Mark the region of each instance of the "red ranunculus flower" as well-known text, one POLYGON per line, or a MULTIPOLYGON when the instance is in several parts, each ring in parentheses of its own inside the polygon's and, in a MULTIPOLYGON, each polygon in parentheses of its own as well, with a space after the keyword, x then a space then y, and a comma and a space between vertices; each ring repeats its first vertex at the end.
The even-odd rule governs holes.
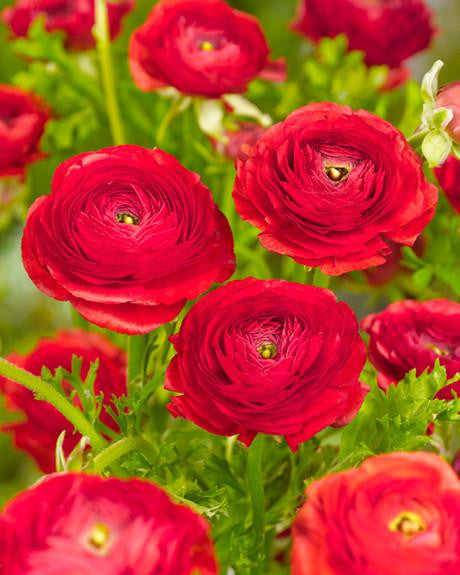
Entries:
POLYGON ((40 157, 38 149, 39 142, 44 130, 45 124, 48 118, 48 113, 44 105, 36 96, 11 86, 0 84, 0 177, 12 175, 24 176, 25 166, 40 157))
MULTIPOLYGON (((82 358, 82 377, 86 377, 91 362, 100 361, 94 388, 97 395, 103 394, 103 405, 111 405, 112 397, 126 395, 126 354, 101 335, 88 333, 81 330, 59 332, 54 338, 41 340, 33 351, 24 356, 14 353, 7 357, 9 361, 36 375, 40 375, 42 368, 46 367, 53 371, 60 366, 70 372, 72 368, 72 355, 82 358)), ((68 456, 81 439, 80 434, 74 432, 73 426, 50 404, 35 399, 32 392, 12 381, 0 378, 0 390, 5 394, 9 408, 23 416, 23 421, 3 426, 3 430, 12 431, 16 446, 30 454, 45 473, 55 470, 55 448, 57 440, 62 431, 66 431, 63 447, 64 454, 68 456)), ((101 420, 108 426, 116 430, 116 423, 102 408, 101 420)), ((70 386, 65 390, 70 392, 70 386)))
POLYGON ((258 21, 252 16, 233 9, 222 0, 160 0, 151 12, 146 22, 132 34, 129 55, 132 76, 141 90, 149 91, 171 85, 184 94, 218 97, 226 93, 237 93, 245 91, 248 83, 261 73, 269 63, 269 49, 258 21))
MULTIPOLYGON (((396 384, 411 370, 415 368, 418 375, 427 369, 433 368, 436 358, 445 367, 449 378, 460 372, 460 304, 449 300, 439 299, 425 302, 410 300, 393 303, 382 312, 369 315, 362 320, 360 327, 369 334, 369 358, 378 371, 378 383, 384 390, 391 384, 396 384)), ((437 396, 451 399, 450 386, 446 386, 437 396)), ((455 387, 460 394, 460 382, 455 387)))
POLYGON ((250 155, 237 159, 237 175, 234 192, 236 208, 241 217, 262 230, 260 241, 264 247, 274 252, 291 256, 298 262, 310 266, 319 266, 325 274, 336 275, 385 263, 391 252, 388 241, 411 245, 433 216, 437 200, 437 189, 425 179, 420 160, 400 132, 386 121, 366 111, 353 111, 347 107, 329 103, 307 105, 294 112, 284 121, 268 129, 252 149, 250 155))
POLYGON ((63 573, 83 575, 217 575, 217 568, 207 522, 187 507, 173 503, 165 492, 152 483, 135 479, 124 480, 86 475, 65 473, 52 475, 20 494, 8 504, 2 514, 5 522, 6 539, 0 549, 0 575, 59 575, 63 573))
POLYGON ((460 144, 460 81, 457 81, 444 86, 440 91, 437 97, 436 102, 439 107, 446 107, 453 111, 453 118, 448 124, 447 129, 452 139, 458 144, 460 144))
POLYGON ((198 175, 187 170, 172 156, 158 149, 148 150, 131 144, 81 154, 61 164, 54 175, 51 195, 37 199, 29 211, 23 239, 23 261, 29 276, 42 291, 58 300, 69 300, 85 318, 98 325, 123 333, 146 333, 174 318, 188 299, 195 299, 214 283, 227 279, 234 271, 233 239, 228 223, 213 201, 209 190, 201 183, 198 175))
MULTIPOLYGON (((26 36, 31 25, 37 17, 44 17, 46 29, 51 32, 57 30, 64 32, 67 46, 74 49, 84 49, 92 47, 94 43, 92 29, 95 23, 95 0, 16 0, 15 5, 4 10, 3 18, 15 35, 21 37, 26 36)), ((109 21, 109 27, 112 40, 121 31, 121 21, 124 15, 134 7, 134 0, 108 0, 107 4, 109 21)))
POLYGON ((248 154, 251 148, 265 132, 266 129, 258 124, 247 122, 241 122, 238 125, 236 130, 228 130, 225 134, 228 140, 226 143, 214 142, 214 145, 218 152, 233 160, 237 158, 240 154, 248 154))
POLYGON ((428 47, 435 32, 431 13, 426 2, 421 0, 300 0, 298 21, 293 25, 297 31, 315 41, 323 37, 334 37, 342 33, 347 34, 350 49, 363 51, 369 65, 380 65, 385 64, 393 68, 398 68, 405 59, 428 47))
POLYGON ((249 445, 258 432, 284 436, 292 449, 329 425, 344 425, 356 414, 368 390, 358 380, 365 360, 365 347, 359 335, 357 322, 353 312, 346 304, 337 302, 333 293, 327 290, 285 281, 247 279, 232 282, 210 293, 195 304, 184 320, 179 333, 171 339, 177 352, 166 372, 166 388, 183 394, 173 398, 167 409, 175 416, 182 416, 213 433, 229 436, 239 434, 240 440, 249 445))
POLYGON ((460 213, 460 160, 459 160, 453 156, 449 156, 446 162, 434 170, 441 187, 456 212, 460 213))
POLYGON ((436 454, 421 453, 392 453, 368 459, 358 468, 331 475, 312 483, 306 491, 307 500, 302 507, 293 527, 292 575, 457 575, 460 571, 460 483, 453 469, 436 454))

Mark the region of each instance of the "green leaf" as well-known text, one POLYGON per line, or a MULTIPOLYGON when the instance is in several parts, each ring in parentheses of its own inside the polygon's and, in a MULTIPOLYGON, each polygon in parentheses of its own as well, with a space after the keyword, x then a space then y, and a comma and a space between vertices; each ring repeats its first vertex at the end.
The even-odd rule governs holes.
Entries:
POLYGON ((435 167, 440 165, 448 158, 452 145, 452 141, 446 133, 440 130, 433 130, 427 134, 422 143, 422 152, 427 160, 430 167, 435 167))
POLYGON ((440 72, 444 65, 444 63, 441 59, 434 62, 431 68, 424 76, 422 80, 421 89, 421 95, 424 102, 430 103, 434 104, 435 102, 438 90, 438 80, 440 72))

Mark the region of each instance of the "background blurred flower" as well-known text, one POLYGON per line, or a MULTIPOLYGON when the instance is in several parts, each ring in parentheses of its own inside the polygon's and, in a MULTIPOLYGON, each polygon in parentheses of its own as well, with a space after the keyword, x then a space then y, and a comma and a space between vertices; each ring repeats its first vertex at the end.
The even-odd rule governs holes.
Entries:
POLYGON ((299 263, 309 266, 319 266, 325 274, 336 275, 385 263, 391 252, 388 241, 400 244, 412 245, 433 216, 437 200, 437 189, 424 178, 421 162, 403 136, 394 126, 374 115, 362 110, 354 112, 350 108, 331 103, 319 103, 303 107, 289 115, 287 119, 267 130, 254 146, 248 156, 238 158, 234 196, 236 208, 241 217, 262 230, 259 237, 262 245, 271 251, 292 257, 299 263))
POLYGON ((203 297, 185 317, 179 333, 171 338, 177 352, 166 373, 166 388, 183 394, 173 398, 167 409, 175 416, 182 416, 213 433, 229 436, 239 434, 240 440, 249 445, 257 433, 283 435, 292 449, 329 425, 344 425, 354 416, 360 407, 367 390, 358 379, 365 361, 365 347, 359 335, 355 315, 346 304, 337 302, 333 293, 319 288, 278 280, 248 279, 229 283, 203 297))
POLYGON ((359 468, 328 476, 311 484, 306 491, 307 500, 301 508, 293 528, 292 575, 344 575, 358 572, 362 575, 456 575, 460 568, 460 482, 451 467, 436 455, 429 453, 392 453, 368 459, 359 468))
POLYGON ((30 208, 23 238, 23 261, 27 272, 36 285, 48 295, 57 299, 70 301, 85 318, 98 325, 124 333, 146 333, 175 318, 187 300, 196 298, 214 284, 229 278, 235 269, 232 234, 227 221, 213 201, 209 190, 201 183, 198 175, 187 170, 172 156, 158 149, 150 150, 136 146, 120 146, 81 154, 61 164, 54 175, 51 195, 39 198, 30 208))
MULTIPOLYGON (((74 49, 84 49, 94 46, 94 41, 92 33, 92 29, 95 23, 95 0, 16 0, 13 7, 5 9, 3 13, 3 18, 14 34, 20 37, 26 36, 31 25, 38 17, 44 17, 46 29, 51 32, 58 30, 64 33, 67 46, 74 49)), ((121 21, 124 15, 133 8, 135 0, 107 0, 109 23, 109 28, 112 39, 121 31, 121 21)))
POLYGON ((43 102, 36 96, 11 86, 0 84, 0 177, 16 175, 23 177, 26 165, 40 157, 38 146, 48 117, 48 113, 43 102))
POLYGON ((138 88, 148 91, 171 85, 185 94, 218 97, 224 94, 244 92, 249 82, 262 73, 268 65, 269 78, 273 79, 273 71, 269 63, 269 49, 259 22, 255 17, 233 9, 221 0, 160 0, 151 12, 146 22, 132 34, 129 54, 131 71, 138 88))
MULTIPOLYGON (((44 366, 53 372, 60 366, 71 373, 73 356, 82 358, 82 366, 81 377, 85 378, 92 362, 98 360, 99 365, 94 388, 96 395, 103 394, 103 405, 107 406, 112 404, 112 396, 120 397, 126 393, 126 354, 101 335, 80 330, 60 331, 54 338, 41 339, 33 351, 26 355, 11 354, 7 357, 9 361, 36 375, 40 375, 44 366)), ((23 417, 23 421, 2 426, 3 430, 12 432, 16 446, 30 454, 45 473, 55 470, 55 449, 57 440, 62 431, 66 431, 63 447, 64 454, 68 456, 81 439, 80 433, 75 433, 73 427, 64 416, 48 403, 36 400, 32 392, 18 384, 0 377, 0 391, 6 396, 8 409, 23 417)), ((114 430, 118 429, 116 424, 102 407, 101 421, 114 430)), ((71 387, 64 382, 66 392, 70 393, 71 387)), ((81 407, 77 397, 73 401, 81 407)))
POLYGON ((436 99, 437 106, 450 109, 453 113, 453 119, 448 123, 447 130, 452 139, 458 144, 460 144, 460 81, 448 84, 441 89, 436 99))
POLYGON ((439 299, 422 302, 410 300, 393 303, 382 312, 368 315, 361 321, 361 328, 369 334, 369 358, 378 371, 378 382, 383 389, 387 389, 390 384, 399 382, 408 371, 415 368, 418 375, 434 366, 436 359, 446 368, 448 377, 453 377, 460 369, 460 304, 446 299, 439 299))
POLYGON ((83 575, 126 573, 169 575, 217 575, 217 568, 207 522, 185 506, 174 504, 165 493, 153 484, 133 479, 125 481, 114 478, 107 479, 81 474, 57 474, 49 477, 16 497, 3 511, 6 535, 0 557, 0 575, 56 575, 65 572, 83 575))
POLYGON ((350 49, 364 51, 368 65, 386 64, 392 68, 398 68, 403 61, 420 51, 427 48, 435 32, 431 11, 424 0, 394 0, 390 2, 385 0, 300 0, 298 18, 294 26, 297 31, 315 41, 325 36, 334 37, 344 32, 349 40, 350 49))

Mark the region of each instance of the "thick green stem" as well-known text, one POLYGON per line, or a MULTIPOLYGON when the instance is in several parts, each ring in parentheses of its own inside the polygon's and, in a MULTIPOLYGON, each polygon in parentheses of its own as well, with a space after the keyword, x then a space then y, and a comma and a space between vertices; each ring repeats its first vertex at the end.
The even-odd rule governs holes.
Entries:
POLYGON ((139 376, 143 379, 145 363, 145 357, 148 341, 148 335, 135 335, 133 336, 129 336, 128 345, 128 382, 131 383, 139 376))
POLYGON ((330 278, 331 277, 321 272, 320 268, 316 268, 314 272, 313 281, 313 286, 327 288, 329 287, 330 278))
POLYGON ((106 0, 95 0, 95 24, 93 32, 96 42, 100 62, 103 86, 108 117, 113 141, 116 146, 125 143, 125 138, 115 86, 111 54, 111 47, 107 7, 106 0))
POLYGON ((416 150, 420 147, 425 137, 429 132, 429 130, 427 129, 423 129, 417 132, 416 132, 411 136, 407 139, 411 146, 416 150))
POLYGON ((39 398, 45 400, 58 410, 82 435, 88 437, 93 448, 98 450, 105 447, 106 441, 98 433, 84 415, 81 410, 76 407, 63 395, 49 383, 0 357, 0 375, 12 380, 25 387, 39 396, 39 398))
POLYGON ((263 548, 263 544, 265 532, 265 503, 264 486, 262 468, 262 461, 264 437, 262 434, 257 435, 249 449, 247 467, 247 477, 248 489, 251 502, 252 512, 252 527, 255 537, 257 551, 263 548))
POLYGON ((98 473, 111 465, 125 455, 129 453, 138 451, 142 453, 151 464, 154 460, 153 455, 153 446, 147 441, 139 437, 129 437, 121 439, 117 442, 112 444, 106 448, 95 457, 93 461, 93 472, 98 473))

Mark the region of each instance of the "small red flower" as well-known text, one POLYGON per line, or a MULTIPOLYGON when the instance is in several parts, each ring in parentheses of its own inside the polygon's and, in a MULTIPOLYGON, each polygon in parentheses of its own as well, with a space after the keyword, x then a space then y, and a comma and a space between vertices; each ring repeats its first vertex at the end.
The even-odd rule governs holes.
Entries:
POLYGON ((258 124, 247 122, 241 122, 238 125, 236 130, 227 130, 225 134, 228 140, 226 143, 214 142, 214 145, 217 150, 228 158, 234 160, 241 154, 246 155, 249 153, 251 148, 265 132, 266 129, 258 124))
MULTIPOLYGON (((85 49, 94 46, 94 41, 92 33, 92 29, 95 23, 95 0, 16 0, 15 5, 3 11, 3 18, 15 35, 19 37, 26 36, 31 25, 37 17, 44 17, 46 29, 51 32, 58 30, 64 33, 67 47, 75 49, 85 49)), ((134 0, 107 0, 110 34, 112 39, 118 35, 121 29, 121 20, 134 6, 134 0)))
POLYGON ((309 266, 319 266, 324 273, 336 275, 385 263, 391 254, 389 243, 412 245, 433 216, 437 201, 437 190, 424 176, 420 160, 403 136, 395 127, 373 114, 330 103, 308 105, 294 112, 282 122, 268 129, 253 147, 247 156, 236 159, 237 175, 234 191, 235 206, 240 216, 261 230, 260 239, 262 245, 271 251, 293 257, 297 262, 309 266))
MULTIPOLYGON (((82 358, 82 377, 85 378, 92 362, 100 361, 94 388, 96 395, 103 394, 103 403, 106 407, 112 403, 112 396, 121 396, 126 394, 126 354, 101 335, 88 333, 80 330, 60 331, 54 338, 41 340, 32 352, 24 356, 14 353, 7 357, 9 361, 36 375, 40 375, 43 367, 47 367, 53 372, 57 367, 62 367, 68 371, 72 371, 72 355, 82 358)), ((74 432, 74 427, 53 407, 44 401, 37 401, 29 390, 11 381, 0 377, 0 390, 5 394, 9 408, 23 416, 24 421, 3 426, 4 430, 12 432, 16 446, 30 454, 36 461, 41 469, 47 473, 55 470, 55 448, 57 440, 62 431, 66 431, 63 447, 64 454, 68 456, 81 439, 80 434, 74 432)), ((116 423, 102 408, 101 421, 116 431, 116 423)), ((70 393, 70 385, 65 389, 70 393)))
MULTIPOLYGON (((396 384, 411 370, 415 368, 418 375, 427 369, 432 369, 437 358, 445 368, 450 379, 460 370, 460 304, 446 299, 438 299, 425 302, 410 300, 393 303, 382 312, 365 317, 361 323, 361 328, 369 334, 369 358, 378 371, 378 383, 384 390, 391 384, 396 384)), ((451 399, 450 385, 437 395, 451 399)), ((460 382, 455 389, 460 393, 460 382)))
POLYGON ((188 299, 195 299, 215 283, 229 279, 235 268, 232 234, 228 223, 213 201, 209 189, 202 184, 198 175, 187 170, 172 156, 158 149, 150 150, 138 146, 126 145, 80 154, 61 164, 54 174, 51 195, 38 198, 29 210, 22 243, 23 261, 27 272, 39 289, 59 300, 69 300, 88 321, 121 333, 146 333, 175 318, 188 299))
POLYGON ((447 129, 452 139, 458 144, 460 144, 460 81, 457 81, 444 86, 440 91, 436 100, 437 107, 442 107, 449 108, 453 113, 453 118, 448 124, 447 129))
POLYGON ((367 390, 358 380, 365 360, 365 347, 358 333, 357 322, 353 312, 346 304, 337 302, 333 293, 327 290, 285 281, 247 279, 229 283, 208 294, 195 304, 184 320, 179 333, 171 339, 177 353, 168 368, 166 376, 166 388, 182 395, 173 398, 167 409, 174 415, 188 419, 212 433, 229 436, 239 434, 240 440, 249 445, 258 432, 284 436, 292 450, 325 427, 332 425, 341 426, 349 422, 360 408, 367 390))
POLYGON ((252 16, 233 9, 222 0, 161 0, 154 7, 145 23, 132 34, 129 55, 131 71, 136 84, 145 92, 171 85, 184 94, 218 97, 226 93, 239 93, 245 91, 249 82, 262 73, 267 66, 269 77, 273 80, 273 70, 270 66, 268 46, 258 20, 252 16))
POLYGON ((363 51, 370 66, 385 64, 392 68, 398 68, 407 58, 428 47, 435 33, 431 12, 425 0, 300 0, 298 21, 293 25, 297 31, 315 41, 323 37, 333 37, 343 33, 348 37, 350 49, 363 51))
POLYGON ((52 475, 20 494, 7 505, 2 515, 5 535, 0 543, 0 575, 60 575, 65 572, 71 575, 129 575, 217 575, 217 567, 207 522, 187 507, 173 503, 166 493, 152 483, 135 479, 125 480, 67 473, 52 475))
POLYGON ((46 122, 49 116, 45 106, 35 95, 27 93, 17 88, 11 86, 0 84, 0 176, 17 176, 24 177, 26 165, 38 159, 41 155, 38 148, 46 122))
POLYGON ((441 187, 456 212, 460 213, 460 160, 459 160, 453 156, 449 156, 446 162, 434 170, 441 187))
POLYGON ((293 527, 292 575, 421 575, 457 575, 460 571, 460 484, 455 471, 436 454, 421 453, 392 453, 368 459, 358 468, 331 475, 312 483, 306 491, 307 500, 301 508, 293 527))

